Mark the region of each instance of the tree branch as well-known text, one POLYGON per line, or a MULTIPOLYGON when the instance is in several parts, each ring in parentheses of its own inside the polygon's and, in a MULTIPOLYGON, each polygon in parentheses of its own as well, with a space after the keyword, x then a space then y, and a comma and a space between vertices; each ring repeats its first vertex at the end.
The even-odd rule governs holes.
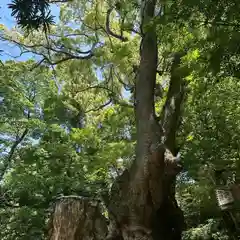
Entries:
POLYGON ((57 49, 55 49, 50 46, 45 46, 41 44, 29 45, 21 43, 15 40, 6 38, 1 36, 1 39, 5 41, 9 41, 14 43, 20 47, 26 48, 28 52, 31 52, 37 55, 39 55, 43 57, 43 58, 37 65, 38 67, 39 63, 41 63, 45 61, 51 65, 56 65, 69 60, 76 59, 82 60, 91 58, 94 56, 93 51, 94 48, 96 44, 94 44, 90 50, 85 51, 81 51, 77 50, 77 53, 82 54, 83 54, 83 56, 79 55, 75 55, 69 52, 63 50, 57 49), (34 50, 34 48, 43 48, 49 51, 50 50, 58 54, 61 54, 67 56, 59 60, 57 60, 53 62, 43 53, 34 50))
POLYGON ((112 8, 108 9, 106 19, 106 30, 108 34, 124 42, 128 41, 128 38, 124 37, 121 33, 121 35, 119 35, 113 32, 110 28, 110 15, 113 10, 113 6, 112 8))
POLYGON ((87 110, 84 112, 85 114, 93 111, 98 111, 102 109, 112 103, 112 99, 111 99, 105 103, 101 105, 96 108, 92 108, 88 110, 87 110))
MULTIPOLYGON (((64 37, 75 37, 80 36, 88 38, 89 38, 91 37, 84 33, 70 33, 68 34, 64 34, 64 37)), ((56 37, 61 38, 62 36, 61 35, 53 34, 49 34, 50 37, 56 37)))
MULTIPOLYGON (((112 102, 113 103, 118 104, 124 107, 133 108, 133 105, 131 105, 125 102, 118 99, 113 95, 115 95, 114 91, 105 86, 99 85, 93 85, 95 86, 90 86, 83 89, 77 92, 79 93, 93 89, 102 89, 108 91, 111 97, 110 98, 110 102, 106 103, 102 105, 103 107, 100 106, 100 109, 97 108, 95 111, 99 110, 112 102)), ((109 82, 111 77, 111 72, 107 81, 108 82, 109 82)), ((89 111, 90 110, 86 111, 89 112, 89 111)), ((93 111, 92 109, 91 111, 93 111)))
POLYGON ((29 128, 26 128, 20 137, 16 137, 16 139, 14 143, 11 148, 7 158, 4 162, 4 165, 2 170, 0 174, 0 181, 2 181, 5 174, 11 163, 11 161, 16 149, 20 143, 24 140, 25 136, 27 135, 29 130, 27 129, 29 128))
POLYGON ((86 60, 91 58, 95 55, 94 54, 90 54, 84 57, 76 56, 69 56, 65 58, 58 60, 54 62, 47 61, 52 65, 56 65, 62 63, 66 61, 75 59, 82 60, 86 60))
POLYGON ((184 53, 175 53, 171 69, 171 75, 170 84, 167 95, 167 98, 162 110, 160 117, 160 122, 162 129, 163 129, 167 147, 174 154, 176 150, 175 142, 176 134, 178 128, 180 123, 181 107, 182 103, 184 99, 185 87, 185 82, 182 75, 179 71, 179 67, 181 62, 181 57, 184 56, 184 53))
POLYGON ((111 90, 108 88, 104 86, 98 85, 93 85, 95 86, 90 86, 83 89, 77 92, 79 93, 90 90, 91 89, 103 89, 112 93, 113 93, 112 90, 111 90))

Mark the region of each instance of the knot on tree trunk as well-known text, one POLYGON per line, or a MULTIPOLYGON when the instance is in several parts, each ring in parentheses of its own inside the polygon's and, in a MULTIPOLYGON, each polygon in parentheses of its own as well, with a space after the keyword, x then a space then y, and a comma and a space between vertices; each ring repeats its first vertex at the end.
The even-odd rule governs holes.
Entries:
POLYGON ((105 240, 107 232, 107 224, 106 220, 102 214, 100 209, 99 202, 86 198, 75 196, 66 196, 59 199, 56 203, 55 208, 52 219, 50 233, 50 240, 105 240))

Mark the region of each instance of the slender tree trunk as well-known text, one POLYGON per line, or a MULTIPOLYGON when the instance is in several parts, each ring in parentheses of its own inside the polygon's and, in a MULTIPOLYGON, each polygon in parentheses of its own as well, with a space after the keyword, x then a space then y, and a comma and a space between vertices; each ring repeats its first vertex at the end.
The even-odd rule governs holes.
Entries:
MULTIPOLYGON (((150 23, 154 16, 156 0, 142 0, 142 40, 141 44, 139 73, 136 84, 136 107, 137 135, 136 158, 130 169, 125 170, 121 176, 117 179, 113 185, 107 207, 110 221, 108 233, 105 239, 110 240, 180 240, 184 222, 183 214, 179 208, 175 199, 175 186, 176 176, 181 170, 181 166, 175 157, 176 153, 175 139, 177 130, 179 125, 179 119, 181 111, 181 107, 184 97, 184 82, 182 77, 177 70, 179 66, 182 53, 178 53, 174 55, 171 73, 171 79, 166 101, 160 117, 160 121, 155 118, 154 95, 158 57, 157 39, 155 25, 150 23)), ((54 216, 56 220, 53 225, 53 231, 51 240, 67 240, 90 239, 79 234, 70 237, 61 232, 59 226, 70 223, 70 219, 65 223, 59 217, 56 210, 54 216)), ((86 226, 79 221, 71 222, 71 226, 76 225, 74 229, 80 229, 86 226)), ((78 212, 79 218, 82 213, 80 208, 76 207, 74 213, 78 212)), ((73 212, 69 212, 67 216, 74 219, 73 212)), ((72 226, 69 231, 74 232, 72 226)), ((91 239, 97 239, 96 236, 91 239)))

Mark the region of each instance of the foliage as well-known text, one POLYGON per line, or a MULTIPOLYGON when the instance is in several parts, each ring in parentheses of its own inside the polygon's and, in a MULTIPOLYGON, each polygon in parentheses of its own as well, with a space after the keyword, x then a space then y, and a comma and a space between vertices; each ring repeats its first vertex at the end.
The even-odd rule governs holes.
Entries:
MULTIPOLYGON (((7 169, 2 169, 4 182, 1 186, 2 197, 1 202, 1 225, 7 230, 1 232, 1 239, 42 239, 46 226, 47 210, 52 202, 60 195, 75 195, 100 197, 102 193, 111 182, 115 174, 122 170, 122 162, 115 161, 121 157, 127 164, 130 160, 133 149, 133 143, 130 137, 133 128, 132 121, 128 116, 132 112, 117 105, 93 114, 91 118, 84 117, 84 127, 76 129, 77 114, 72 105, 73 99, 68 96, 69 91, 66 84, 64 88, 68 89, 59 95, 57 87, 52 78, 52 73, 46 68, 37 68, 31 71, 35 63, 31 61, 18 63, 11 61, 6 63, 1 72, 2 83, 1 90, 1 133, 2 161, 8 162, 7 169), (28 129, 28 133, 20 143, 14 149, 14 153, 9 160, 9 152, 15 144, 19 135, 25 130, 28 129), (127 135, 125 130, 130 131, 127 135)), ((91 93, 86 95, 85 101, 89 96, 92 100, 91 93)))
POLYGON ((32 1, 34 0, 13 0, 11 4, 9 4, 9 7, 12 11, 12 16, 15 16, 18 24, 22 26, 23 28, 32 29, 37 29, 40 27, 44 27, 45 29, 49 28, 49 25, 53 24, 53 16, 50 15, 49 4, 49 2, 44 0, 32 1))
MULTIPOLYGON (((0 211, 1 239, 44 239, 49 206, 59 194, 73 194, 100 198, 103 193, 108 191, 114 179, 134 158, 134 150, 136 138, 135 120, 133 107, 136 67, 139 62, 140 28, 139 1, 122 1, 118 4, 114 1, 107 2, 99 0, 89 3, 82 1, 73 1, 61 6, 59 23, 50 27, 48 36, 36 30, 26 37, 19 29, 1 28, 1 39, 14 44, 20 48, 22 54, 29 52, 39 59, 20 62, 8 60, 0 70, 0 113, 1 207, 0 211), (110 17, 110 28, 119 35, 117 39, 106 30, 105 14, 109 7, 115 8, 110 17), (128 38, 122 42, 121 37, 128 38)), ((239 151, 240 121, 238 85, 239 85, 239 49, 238 45, 239 29, 239 4, 233 5, 233 1, 186 1, 165 1, 163 14, 158 14, 152 23, 157 25, 159 44, 159 65, 157 81, 161 86, 161 98, 156 97, 155 108, 159 113, 165 99, 168 87, 170 71, 169 67, 174 52, 187 52, 177 73, 186 76, 188 87, 187 98, 184 107, 181 127, 178 133, 178 142, 186 171, 178 178, 177 189, 178 201, 185 214, 188 229, 185 233, 183 239, 228 239, 215 198, 214 170, 225 168, 230 170, 231 175, 240 175, 239 151)), ((11 6, 19 24, 24 27, 38 29, 40 25, 51 23, 44 20, 48 15, 49 2, 39 1, 29 1, 29 8, 22 9, 23 0, 14 2, 11 6)))
POLYGON ((213 219, 209 219, 206 224, 200 224, 198 227, 189 229, 189 230, 184 233, 183 240, 193 240, 197 239, 206 240, 211 239, 222 240, 226 240, 230 239, 228 235, 223 231, 219 230, 219 223, 218 221, 213 219))

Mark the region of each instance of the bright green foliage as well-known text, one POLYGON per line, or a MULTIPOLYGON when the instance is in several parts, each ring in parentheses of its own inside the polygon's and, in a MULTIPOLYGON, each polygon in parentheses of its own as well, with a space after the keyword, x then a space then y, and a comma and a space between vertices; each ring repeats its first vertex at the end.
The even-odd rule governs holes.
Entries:
MULTIPOLYGON (((8 30, 1 26, 1 37, 15 43, 23 51, 30 51, 42 59, 40 66, 33 60, 23 62, 7 61, 0 70, 0 128, 1 170, 5 172, 5 166, 9 170, 4 174, 1 186, 1 196, 0 223, 1 227, 0 238, 6 240, 42 239, 46 229, 47 209, 59 194, 74 194, 84 196, 100 197, 111 185, 115 176, 134 159, 135 135, 135 118, 132 106, 133 94, 128 92, 123 94, 123 89, 132 90, 137 74, 132 70, 139 64, 140 36, 140 10, 139 1, 85 1, 75 0, 61 6, 59 23, 50 27, 48 36, 34 30, 27 38, 19 29, 8 30), (106 12, 109 7, 115 7, 110 16, 110 27, 113 32, 129 40, 123 41, 109 35, 106 30, 106 12)), ((239 90, 239 4, 234 1, 185 1, 161 1, 164 14, 157 14, 151 24, 156 24, 159 43, 159 62, 157 82, 162 84, 162 96, 155 101, 156 112, 159 113, 166 97, 170 74, 170 66, 173 52, 187 52, 177 73, 185 77, 188 85, 186 101, 183 110, 182 124, 178 136, 178 142, 186 171, 178 178, 177 191, 177 198, 186 218, 187 230, 184 235, 183 240, 228 239, 215 198, 214 169, 228 168, 231 174, 240 175, 239 146, 240 127, 239 90)))
POLYGON ((239 100, 239 95, 236 90, 239 83, 238 83, 236 79, 230 78, 223 79, 219 79, 220 82, 210 87, 199 79, 197 89, 199 96, 195 95, 195 98, 189 98, 189 103, 186 109, 187 114, 186 123, 186 127, 189 133, 186 145, 187 149, 192 149, 190 154, 189 150, 186 158, 200 165, 207 164, 221 168, 222 167, 228 166, 239 170, 239 159, 238 161, 239 154, 238 150, 239 140, 239 110, 238 106, 239 100), (204 152, 199 156, 199 147, 203 148, 204 152), (188 118, 191 119, 193 124, 189 124, 188 118), (202 89, 200 94, 198 89, 202 89))
MULTIPOLYGON (((52 79, 53 73, 47 68, 37 68, 31 71, 35 63, 32 61, 20 63, 7 62, 1 73, 2 84, 1 89, 1 98, 3 98, 1 105, 1 141, 2 153, 1 157, 3 162, 10 162, 6 170, 5 168, 4 182, 1 187, 2 196, 1 205, 1 227, 7 230, 0 232, 1 239, 42 239, 46 227, 47 209, 59 194, 69 195, 73 194, 83 196, 99 197, 108 187, 112 181, 113 175, 120 171, 124 166, 130 162, 134 148, 134 142, 132 138, 134 130, 133 110, 116 105, 96 112, 92 111, 86 116, 84 112, 101 104, 102 99, 106 98, 103 93, 99 93, 100 98, 96 100, 96 93, 89 91, 84 91, 80 97, 76 98, 78 89, 85 88, 90 83, 79 80, 84 78, 84 71, 75 79, 73 74, 59 70, 58 74, 64 76, 68 74, 73 77, 72 82, 68 82, 64 85, 60 94, 56 85, 52 79), (14 149, 14 153, 9 160, 9 152, 17 141, 17 136, 21 135, 27 129, 27 134, 14 149), (120 158, 124 159, 122 163, 116 162, 120 158), (7 153, 3 154, 4 148, 7 153)), ((85 64, 82 69, 87 69, 85 64)), ((92 77, 91 81, 96 82, 92 77)))

